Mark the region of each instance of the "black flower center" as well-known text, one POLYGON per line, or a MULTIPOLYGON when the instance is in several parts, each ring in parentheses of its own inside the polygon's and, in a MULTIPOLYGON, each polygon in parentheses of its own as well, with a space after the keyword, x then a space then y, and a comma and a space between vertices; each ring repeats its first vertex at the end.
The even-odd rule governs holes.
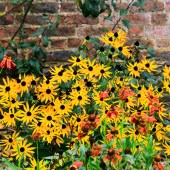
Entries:
POLYGON ((111 48, 111 52, 115 52, 115 49, 113 48, 111 48))
POLYGON ((22 147, 20 148, 20 152, 24 152, 26 150, 24 149, 26 148, 22 147))
POLYGON ((61 110, 64 110, 65 108, 64 104, 63 106, 62 104, 60 107, 61 110))
POLYGON ((133 44, 136 46, 139 46, 139 41, 137 41, 133 44))
POLYGON ((14 104, 16 102, 13 98, 11 102, 14 104))
POLYGON ((13 118, 14 118, 14 114, 10 114, 10 117, 13 118))
POLYGON ((66 125, 64 124, 62 124, 62 129, 65 129, 66 127, 66 125))
POLYGON ((93 67, 91 66, 87 68, 89 69, 87 70, 92 71, 93 69, 93 67))
POLYGON ((109 54, 108 57, 110 59, 112 59, 112 54, 109 54))
POLYGON ((148 63, 144 65, 148 68, 150 67, 150 64, 148 63))
POLYGON ((91 38, 88 36, 86 36, 85 39, 88 40, 91 38))
POLYGON ((138 88, 138 90, 141 90, 142 89, 140 85, 138 88))
POLYGON ((79 86, 76 88, 78 92, 79 90, 80 92, 81 88, 79 86))
POLYGON ((162 90, 162 88, 160 86, 158 89, 158 92, 161 92, 162 90))
POLYGON ((51 116, 47 116, 47 120, 50 121, 52 120, 52 117, 51 116))
POLYGON ((26 84, 26 82, 24 81, 20 84, 23 86, 27 85, 26 84))
POLYGON ((40 127, 42 123, 40 122, 38 122, 37 125, 38 126, 40 127))
POLYGON ((138 67, 136 65, 134 68, 135 71, 138 71, 138 67))
POLYGON ((76 121, 79 122, 82 120, 79 118, 77 118, 76 121))
POLYGON ((101 46, 99 50, 102 52, 104 52, 104 50, 105 50, 103 46, 102 47, 101 46))
POLYGON ((31 83, 31 85, 36 85, 36 81, 34 80, 32 80, 31 83))
POLYGON ((5 92, 10 91, 10 87, 8 86, 4 89, 7 91, 5 92))
POLYGON ((46 84, 49 84, 51 82, 48 80, 46 80, 46 84))
POLYGON ((10 138, 8 139, 9 143, 12 143, 14 141, 12 140, 14 139, 10 138))
POLYGON ((110 36, 109 41, 113 41, 113 38, 111 37, 110 36))
POLYGON ((121 47, 118 48, 120 52, 121 51, 124 49, 121 47))
POLYGON ((47 94, 50 94, 51 92, 50 88, 49 90, 48 88, 46 91, 47 94))
POLYGON ((57 73, 59 74, 57 75, 62 76, 63 74, 63 72, 61 71, 57 73))
POLYGON ((4 117, 1 113, 0 115, 0 119, 3 119, 4 117))
POLYGON ((101 74, 105 73, 105 72, 102 68, 100 71, 101 74))
POLYGON ((29 110, 27 113, 27 116, 31 116, 31 112, 29 110))
POLYGON ((136 129, 135 134, 138 135, 139 133, 138 129, 137 131, 136 129))
POLYGON ((17 83, 20 83, 22 81, 19 79, 17 79, 17 83))
POLYGON ((82 100, 82 96, 78 96, 78 100, 82 100))
POLYGON ((77 75, 77 71, 75 69, 73 73, 75 75, 77 75))
POLYGON ((111 92, 114 92, 115 90, 115 88, 113 86, 111 89, 111 92))
POLYGON ((48 129, 47 132, 48 136, 50 133, 50 131, 48 129))
POLYGON ((88 81, 87 80, 86 86, 88 87, 92 87, 93 86, 92 82, 88 81))
POLYGON ((80 62, 80 59, 78 58, 77 57, 76 62, 80 62))
POLYGON ((114 37, 118 37, 118 33, 116 31, 114 34, 114 37))
POLYGON ((140 98, 141 96, 141 94, 138 94, 137 97, 140 98))

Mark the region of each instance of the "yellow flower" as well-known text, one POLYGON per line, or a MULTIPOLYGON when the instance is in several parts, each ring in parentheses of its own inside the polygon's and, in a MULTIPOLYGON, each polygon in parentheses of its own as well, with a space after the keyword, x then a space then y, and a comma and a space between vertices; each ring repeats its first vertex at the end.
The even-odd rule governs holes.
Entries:
POLYGON ((95 76, 97 77, 98 75, 100 80, 102 76, 103 77, 106 79, 111 77, 112 72, 108 71, 111 67, 105 66, 103 63, 102 65, 98 64, 97 67, 98 72, 95 76))
POLYGON ((68 114, 72 111, 71 108, 72 110, 71 103, 70 101, 67 101, 67 102, 63 100, 59 100, 57 97, 54 102, 54 107, 58 114, 62 116, 63 116, 70 115, 68 114))
POLYGON ((79 106, 77 105, 83 106, 89 103, 90 99, 89 101, 88 95, 88 92, 86 91, 78 91, 78 92, 75 90, 73 90, 70 95, 71 102, 72 106, 79 106))
POLYGON ((15 112, 14 109, 9 109, 9 111, 5 113, 4 118, 4 122, 8 128, 10 126, 15 126, 16 124, 16 120, 19 120, 20 111, 15 112))
POLYGON ((25 106, 24 104, 23 107, 23 111, 19 112, 22 113, 20 115, 22 122, 27 124, 33 121, 36 122, 37 122, 37 115, 39 112, 39 107, 35 107, 35 105, 34 105, 30 107, 27 101, 25 106))
POLYGON ((163 83, 164 87, 169 94, 170 92, 170 81, 168 80, 164 80, 163 83))
POLYGON ((157 67, 158 67, 155 62, 157 61, 154 60, 152 61, 148 59, 147 60, 145 55, 144 59, 141 60, 141 66, 143 70, 144 68, 144 72, 145 70, 149 72, 149 73, 152 72, 156 71, 157 67))
POLYGON ((86 65, 86 59, 82 59, 84 58, 81 56, 77 57, 75 56, 71 56, 71 59, 67 60, 72 63, 71 67, 77 66, 81 67, 85 65, 86 65))
POLYGON ((4 135, 4 138, 6 139, 2 139, 0 142, 0 146, 3 146, 4 148, 3 147, 4 151, 11 149, 13 145, 14 146, 17 142, 17 138, 19 135, 19 133, 15 132, 11 135, 7 134, 8 135, 4 135))
POLYGON ((168 145, 165 141, 165 145, 164 143, 163 145, 165 149, 165 153, 168 155, 170 155, 170 145, 168 145))
POLYGON ((65 83, 69 81, 70 79, 69 75, 67 74, 69 73, 64 70, 62 64, 60 67, 54 66, 54 68, 51 68, 50 72, 52 76, 51 80, 54 81, 55 81, 59 84, 61 84, 61 82, 64 82, 65 83))
MULTIPOLYGON (((32 167, 28 168, 25 168, 25 170, 35 170, 37 167, 37 163, 35 159, 36 158, 32 158, 31 160, 30 158, 30 166, 32 167)), ((48 168, 46 168, 46 166, 44 162, 43 161, 42 159, 40 162, 39 160, 39 170, 48 170, 48 168)))
POLYGON ((130 72, 129 75, 131 75, 135 77, 140 77, 141 66, 136 62, 134 64, 130 63, 127 65, 128 71, 130 72))
POLYGON ((35 147, 29 147, 33 144, 32 143, 28 143, 27 145, 27 139, 19 141, 13 146, 12 152, 12 156, 16 156, 16 159, 18 159, 22 157, 23 155, 24 161, 25 161, 27 157, 31 158, 34 156, 32 156, 34 153, 33 149, 34 151, 35 147))
POLYGON ((168 67, 165 65, 163 69, 163 73, 164 77, 170 81, 170 67, 168 67))

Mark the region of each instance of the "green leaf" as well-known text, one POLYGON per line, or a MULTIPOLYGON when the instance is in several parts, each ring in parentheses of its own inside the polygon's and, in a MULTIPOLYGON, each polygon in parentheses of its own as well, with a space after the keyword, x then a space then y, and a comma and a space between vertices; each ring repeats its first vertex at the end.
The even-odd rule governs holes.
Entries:
POLYGON ((113 1, 115 0, 112 0, 111 5, 112 3, 112 7, 114 8, 115 11, 117 8, 117 6, 115 2, 113 1))
POLYGON ((4 162, 5 162, 6 165, 12 170, 17 170, 18 169, 17 166, 16 166, 9 161, 5 159, 1 160, 4 162))
POLYGON ((105 3, 106 7, 106 8, 108 12, 108 17, 110 17, 112 12, 111 7, 110 9, 110 5, 106 4, 105 3))
POLYGON ((129 20, 125 19, 122 20, 123 25, 129 29, 131 26, 129 20))
POLYGON ((55 27, 58 28, 59 24, 58 14, 56 14, 55 17, 55 27))
POLYGON ((155 57, 156 55, 156 53, 153 48, 148 48, 147 50, 149 55, 152 57, 155 57))
POLYGON ((1 45, 0 47, 0 62, 2 60, 4 56, 7 52, 6 49, 4 49, 1 45))
POLYGON ((144 8, 145 2, 145 0, 138 0, 138 1, 133 3, 132 6, 141 7, 139 8, 144 8))
POLYGON ((43 27, 41 27, 37 29, 36 32, 32 33, 31 36, 36 37, 37 37, 43 34, 45 28, 43 27))
POLYGON ((40 72, 40 64, 38 60, 39 59, 33 58, 30 59, 30 64, 33 68, 38 75, 40 72))
POLYGON ((49 41, 48 37, 44 36, 43 36, 41 40, 42 41, 42 45, 45 47, 47 47, 49 43, 49 41))
POLYGON ((126 9, 122 8, 120 8, 120 16, 122 16, 122 17, 126 15, 128 12, 126 9))
POLYGON ((91 37, 89 41, 90 42, 97 44, 101 42, 100 41, 98 38, 92 37, 91 37))

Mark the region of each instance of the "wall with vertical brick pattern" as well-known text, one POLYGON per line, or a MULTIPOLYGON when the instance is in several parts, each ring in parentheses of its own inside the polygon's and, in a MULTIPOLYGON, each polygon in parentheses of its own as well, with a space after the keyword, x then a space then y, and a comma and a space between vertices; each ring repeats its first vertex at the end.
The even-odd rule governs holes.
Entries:
MULTIPOLYGON (((77 6, 75 5, 75 1, 69 0, 70 1, 50 0, 35 0, 32 7, 27 17, 25 25, 27 33, 29 33, 37 28, 41 25, 48 23, 46 19, 42 17, 42 13, 49 13, 52 17, 56 11, 58 11, 60 24, 58 28, 54 31, 47 30, 45 34, 49 36, 51 41, 49 47, 45 48, 48 55, 47 62, 54 62, 65 61, 71 53, 72 51, 76 50, 78 46, 82 43, 84 37, 88 35, 90 36, 94 35, 96 36, 102 34, 105 29, 111 29, 118 18, 118 13, 115 12, 112 16, 113 22, 104 20, 104 16, 106 16, 106 13, 102 14, 99 18, 94 19, 90 18, 84 18, 81 13, 77 6)), ((132 42, 138 40, 147 45, 154 48, 157 53, 158 60, 164 64, 165 59, 167 63, 170 64, 169 58, 170 54, 170 0, 146 0, 146 2, 144 10, 138 9, 135 7, 130 8, 130 12, 125 18, 129 19, 131 23, 132 27, 130 28, 129 33, 132 42)), ((19 26, 19 24, 23 16, 22 13, 27 5, 26 3, 24 8, 19 7, 12 12, 5 16, 0 18, 0 44, 4 46, 8 43, 7 42, 14 33, 19 26)), ((9 0, 0 0, 0 13, 8 10, 12 8, 12 6, 9 2, 9 0)), ((121 3, 118 3, 118 7, 127 7, 129 0, 125 0, 121 3)))

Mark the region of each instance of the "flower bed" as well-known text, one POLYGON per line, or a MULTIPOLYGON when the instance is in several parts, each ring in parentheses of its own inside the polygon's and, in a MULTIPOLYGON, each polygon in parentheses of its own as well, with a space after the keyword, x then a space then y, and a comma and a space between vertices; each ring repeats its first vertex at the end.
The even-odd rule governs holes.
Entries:
POLYGON ((1 106, 0 113, 0 127, 7 129, 7 133, 1 136, 0 146, 3 147, 2 160, 13 169, 41 170, 50 169, 65 170, 88 169, 92 170, 101 169, 147 169, 165 169, 161 163, 162 160, 167 160, 170 153, 169 137, 170 127, 167 120, 165 119, 169 117, 169 111, 160 100, 165 92, 170 94, 170 67, 166 66, 158 66, 153 56, 153 51, 149 49, 147 54, 143 55, 142 51, 147 49, 138 42, 130 46, 125 45, 128 39, 126 32, 121 29, 117 32, 107 32, 98 39, 86 36, 85 40, 80 48, 81 52, 81 56, 72 56, 68 66, 55 66, 50 69, 50 76, 35 77, 34 75, 21 75, 16 79, 12 79, 8 77, 3 79, 3 83, 0 87, 1 106), (95 43, 96 54, 94 58, 87 58, 88 50, 87 45, 90 41, 95 43), (96 45, 101 42, 104 43, 98 48, 96 45), (162 149, 164 154, 161 154, 162 149))

